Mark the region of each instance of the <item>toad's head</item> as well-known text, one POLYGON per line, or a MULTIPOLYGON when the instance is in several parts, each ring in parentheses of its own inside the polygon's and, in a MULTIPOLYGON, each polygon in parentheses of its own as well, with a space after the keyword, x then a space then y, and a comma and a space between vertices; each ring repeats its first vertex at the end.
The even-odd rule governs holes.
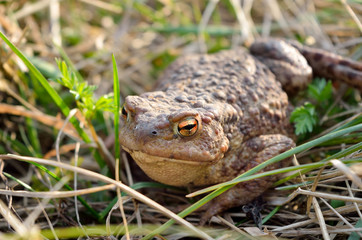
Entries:
POLYGON ((171 97, 163 92, 152 92, 137 96, 128 96, 122 109, 122 119, 120 125, 120 143, 125 150, 130 153, 132 157, 148 176, 157 181, 167 184, 177 186, 183 186, 191 184, 196 185, 203 185, 206 181, 201 179, 208 167, 216 163, 223 157, 229 146, 229 142, 220 123, 217 108, 212 106, 203 106, 193 107, 188 103, 181 103, 176 101, 171 97))

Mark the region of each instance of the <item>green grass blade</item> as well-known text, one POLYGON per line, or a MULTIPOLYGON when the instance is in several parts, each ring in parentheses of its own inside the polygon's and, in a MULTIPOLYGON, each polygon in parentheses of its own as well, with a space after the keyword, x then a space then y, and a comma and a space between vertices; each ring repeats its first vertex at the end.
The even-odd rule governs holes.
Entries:
POLYGON ((119 134, 119 121, 120 101, 120 91, 119 86, 118 73, 116 61, 114 54, 112 54, 113 71, 114 95, 114 107, 115 105, 114 112, 114 123, 115 143, 115 159, 120 159, 120 153, 119 134))
POLYGON ((277 206, 265 217, 264 218, 262 221, 262 224, 264 224, 273 216, 278 212, 281 207, 282 206, 277 206))
POLYGON ((4 172, 3 173, 6 177, 11 179, 18 183, 18 184, 22 186, 29 191, 35 192, 35 190, 30 186, 24 182, 8 173, 4 172))
POLYGON ((12 139, 7 133, 0 129, 0 142, 4 142, 5 144, 10 146, 15 152, 21 155, 32 156, 32 153, 28 147, 26 146, 21 142, 15 139, 12 139))
MULTIPOLYGON (((326 158, 320 161, 320 162, 324 162, 328 161, 332 159, 338 159, 346 156, 352 153, 362 149, 362 142, 361 142, 341 151, 326 158)), ((300 173, 298 172, 279 180, 280 181, 275 182, 273 186, 277 186, 282 184, 282 183, 286 182, 295 177, 301 175, 299 174, 304 174, 311 170, 308 169, 304 169, 306 170, 302 170, 300 173)))
MULTIPOLYGON (((25 120, 26 128, 30 142, 31 145, 35 152, 34 156, 40 157, 42 156, 41 149, 41 145, 39 140, 37 128, 35 126, 33 119, 26 117, 25 120)), ((22 85, 19 85, 19 90, 20 94, 23 99, 26 99, 26 94, 22 85)))
POLYGON ((362 123, 362 113, 357 116, 359 117, 357 117, 351 121, 350 121, 343 125, 337 128, 335 131, 337 131, 345 128, 351 126, 362 123))
POLYGON ((36 157, 40 157, 42 156, 41 149, 40 145, 41 145, 38 137, 38 133, 34 123, 33 119, 29 118, 26 118, 25 120, 27 132, 29 137, 30 142, 36 154, 35 155, 36 157))
POLYGON ((29 149, 30 153, 31 153, 30 156, 36 156, 37 154, 30 142, 28 138, 28 134, 26 134, 26 132, 24 128, 25 127, 20 125, 19 128, 19 130, 20 136, 25 145, 25 147, 29 149))
POLYGON ((334 154, 322 160, 323 161, 328 161, 332 159, 338 159, 342 157, 344 157, 352 153, 362 149, 362 142, 359 143, 354 145, 337 153, 334 154))

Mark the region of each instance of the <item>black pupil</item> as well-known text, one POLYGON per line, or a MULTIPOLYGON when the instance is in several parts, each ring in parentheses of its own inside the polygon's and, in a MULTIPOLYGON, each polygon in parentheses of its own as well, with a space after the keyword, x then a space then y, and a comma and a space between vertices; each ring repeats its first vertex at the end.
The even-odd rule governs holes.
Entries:
POLYGON ((122 114, 126 116, 127 116, 127 112, 124 106, 122 109, 122 114))
POLYGON ((193 129, 196 125, 197 124, 189 124, 183 127, 182 128, 182 129, 189 130, 193 129))

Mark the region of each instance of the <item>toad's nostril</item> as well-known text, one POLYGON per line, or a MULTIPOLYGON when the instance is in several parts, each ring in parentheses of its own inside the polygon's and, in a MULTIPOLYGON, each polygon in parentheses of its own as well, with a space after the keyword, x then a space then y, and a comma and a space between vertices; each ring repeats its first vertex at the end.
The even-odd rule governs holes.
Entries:
POLYGON ((157 135, 157 130, 156 132, 155 130, 151 132, 153 136, 154 135, 157 135))

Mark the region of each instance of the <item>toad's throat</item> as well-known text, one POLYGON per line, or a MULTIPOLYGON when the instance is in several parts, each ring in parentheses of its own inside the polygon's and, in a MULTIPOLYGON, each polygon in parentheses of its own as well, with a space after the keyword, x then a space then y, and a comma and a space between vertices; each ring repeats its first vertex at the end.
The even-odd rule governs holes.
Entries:
POLYGON ((218 161, 205 161, 201 162, 197 161, 183 160, 156 156, 150 155, 141 151, 129 149, 125 147, 123 147, 132 157, 140 167, 148 176, 156 181, 166 184, 174 186, 184 186, 193 185, 198 186, 205 185, 205 177, 209 170, 209 166, 213 165, 218 161))

